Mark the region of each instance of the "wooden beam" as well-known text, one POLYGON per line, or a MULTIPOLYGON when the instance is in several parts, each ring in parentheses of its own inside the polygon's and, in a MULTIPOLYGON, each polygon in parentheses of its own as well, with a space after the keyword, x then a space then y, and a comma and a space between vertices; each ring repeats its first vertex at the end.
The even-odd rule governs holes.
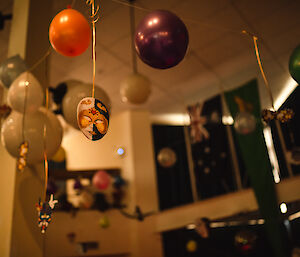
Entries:
MULTIPOLYGON (((258 207, 253 190, 251 189, 247 189, 217 197, 182 206, 161 212, 155 216, 156 222, 156 232, 162 232, 179 228, 186 226, 186 225, 194 222, 196 218, 203 217, 207 217, 211 219, 217 219, 237 214, 243 212, 256 211, 258 207)), ((286 179, 276 185, 279 203, 284 202, 292 202, 300 199, 300 176, 286 179)))

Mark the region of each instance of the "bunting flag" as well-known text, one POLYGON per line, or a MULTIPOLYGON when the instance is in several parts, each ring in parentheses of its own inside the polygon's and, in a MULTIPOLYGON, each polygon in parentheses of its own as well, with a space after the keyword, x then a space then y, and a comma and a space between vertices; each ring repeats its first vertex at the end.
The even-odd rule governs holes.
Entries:
POLYGON ((222 108, 220 95, 217 96, 202 103, 198 103, 187 108, 191 119, 190 134, 192 145, 192 151, 197 189, 200 199, 208 198, 226 193, 233 190, 234 184, 233 168, 231 164, 230 155, 227 136, 225 127, 222 123, 222 108))
POLYGON ((274 251, 274 256, 279 257, 285 257, 283 242, 282 232, 280 228, 280 222, 279 209, 274 184, 271 165, 269 159, 263 135, 263 127, 260 116, 261 110, 259 99, 258 87, 257 80, 253 80, 240 87, 225 93, 226 102, 232 115, 234 118, 242 112, 246 111, 256 118, 256 128, 250 133, 244 134, 236 133, 236 136, 248 176, 249 176, 251 185, 255 193, 261 214, 265 220, 265 225, 269 240, 274 251))

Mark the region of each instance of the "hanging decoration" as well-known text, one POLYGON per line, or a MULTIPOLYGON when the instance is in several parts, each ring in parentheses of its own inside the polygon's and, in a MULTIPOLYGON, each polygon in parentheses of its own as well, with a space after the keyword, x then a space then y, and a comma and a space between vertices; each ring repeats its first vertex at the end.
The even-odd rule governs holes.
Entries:
POLYGON ((255 131, 256 127, 256 119, 254 115, 252 114, 253 110, 253 104, 250 103, 245 101, 245 100, 238 96, 235 96, 234 99, 238 107, 239 111, 235 117, 234 120, 234 127, 236 131, 240 134, 245 135, 247 135, 255 131))
POLYGON ((146 102, 149 97, 151 92, 150 81, 148 78, 138 73, 133 73, 124 79, 121 85, 120 92, 122 101, 124 102, 128 102, 134 104, 142 104, 146 102))
POLYGON ((249 254, 255 247, 257 239, 257 234, 256 236, 255 232, 248 230, 242 230, 238 232, 237 232, 234 239, 235 241, 235 246, 237 247, 238 251, 242 252, 244 254, 249 254))
POLYGON ((2 84, 7 88, 11 87, 10 86, 13 82, 19 75, 27 70, 27 68, 26 64, 22 58, 18 55, 16 55, 9 58, 2 63, 0 67, 0 84, 2 84))
POLYGON ((300 81, 300 45, 293 50, 293 51, 290 57, 289 62, 289 70, 290 74, 293 78, 299 85, 300 81))
MULTIPOLYGON (((270 99, 271 105, 272 110, 268 110, 266 109, 262 110, 262 114, 261 115, 262 119, 266 122, 268 122, 276 117, 276 119, 277 119, 283 123, 287 122, 292 119, 293 115, 293 111, 291 110, 286 109, 275 112, 274 101, 274 100, 270 86, 265 74, 264 71, 259 52, 258 43, 257 44, 258 39, 257 37, 244 30, 241 32, 251 37, 253 41, 257 62, 267 90, 270 99)), ((291 62, 293 67, 294 64, 294 59, 297 58, 297 54, 298 50, 295 50, 295 54, 292 54, 292 56, 290 59, 290 71, 291 69, 291 62)))
POLYGON ((17 160, 17 170, 19 171, 23 171, 27 165, 27 161, 28 147, 28 142, 24 141, 26 142, 23 142, 20 146, 19 152, 19 156, 17 160))
POLYGON ((94 0, 87 0, 86 3, 91 6, 91 18, 93 19, 92 24, 92 42, 93 40, 92 48, 93 70, 92 97, 87 97, 82 99, 79 103, 77 107, 77 119, 78 125, 83 134, 90 140, 95 141, 101 139, 107 132, 109 124, 109 113, 107 108, 104 103, 95 98, 95 85, 96 63, 96 36, 95 23, 99 20, 96 17, 99 9, 99 5, 95 10, 95 5, 94 0))
POLYGON ((268 110, 264 109, 263 111, 262 109, 262 119, 267 123, 268 123, 273 120, 278 120, 282 123, 285 123, 289 121, 293 118, 294 114, 294 111, 290 109, 285 109, 276 111, 268 110))
POLYGON ((110 226, 110 222, 108 217, 109 216, 105 215, 104 216, 100 218, 99 223, 100 227, 104 229, 108 228, 110 226))
POLYGON ((167 69, 175 66, 181 62, 186 53, 189 41, 189 37, 187 29, 185 25, 176 15, 169 11, 165 10, 156 10, 145 16, 139 24, 136 30, 135 37, 135 48, 141 60, 145 63, 154 68, 163 69, 167 69))
MULTIPOLYGON (((134 6, 131 5, 129 8, 130 14, 130 20, 131 42, 132 65, 133 73, 128 76, 122 81, 120 89, 121 99, 124 102, 135 104, 142 104, 146 102, 149 97, 151 93, 150 80, 146 77, 138 73, 137 66, 136 54, 134 42, 135 26, 135 15, 134 6)), ((133 2, 135 1, 130 1, 133 2)))
POLYGON ((189 240, 186 245, 186 249, 188 252, 192 252, 191 253, 196 251, 197 249, 197 242, 194 240, 189 240))
POLYGON ((81 100, 78 106, 77 111, 77 115, 78 125, 83 134, 90 140, 95 141, 101 139, 107 132, 109 124, 109 115, 107 109, 103 103, 96 99, 91 97, 88 97, 81 100))
POLYGON ((74 57, 79 55, 86 51, 87 48, 89 47, 91 35, 91 30, 88 22, 83 15, 79 12, 71 8, 68 8, 58 13, 53 19, 50 25, 49 30, 49 39, 51 44, 55 51, 65 56, 74 57))
POLYGON ((58 200, 54 200, 53 194, 51 194, 50 199, 48 202, 41 202, 41 199, 37 205, 36 206, 38 213, 39 218, 38 219, 38 226, 40 227, 41 231, 43 234, 45 233, 48 226, 52 219, 52 211, 57 203, 58 203, 58 200))
POLYGON ((165 147, 160 150, 157 156, 157 160, 160 165, 165 168, 170 168, 174 166, 177 160, 177 158, 176 154, 173 149, 169 148, 170 147, 165 147))
POLYGON ((152 215, 156 214, 156 212, 154 211, 152 211, 144 213, 142 212, 140 207, 138 206, 135 207, 135 212, 132 214, 129 213, 124 211, 121 207, 120 212, 123 216, 124 216, 131 219, 135 219, 141 222, 144 221, 145 218, 152 215))
MULTIPOLYGON (((67 91, 62 100, 62 114, 67 123, 73 127, 79 130, 77 119, 77 108, 81 100, 86 97, 90 97, 90 89, 92 86, 91 84, 87 84, 80 81, 66 81, 67 91)), ((100 99, 107 109, 109 115, 111 111, 111 102, 109 97, 105 91, 101 87, 95 86, 94 94, 96 99, 100 99)))
POLYGON ((110 176, 104 171, 98 171, 93 177, 92 182, 93 186, 97 189, 99 190, 103 190, 107 189, 111 182, 110 180, 110 176))

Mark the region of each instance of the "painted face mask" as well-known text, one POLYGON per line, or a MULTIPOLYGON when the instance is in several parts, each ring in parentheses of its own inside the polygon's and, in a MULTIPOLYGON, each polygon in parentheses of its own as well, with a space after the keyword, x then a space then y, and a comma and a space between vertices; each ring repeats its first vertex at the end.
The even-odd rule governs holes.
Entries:
POLYGON ((96 99, 91 97, 83 98, 78 105, 77 110, 77 119, 78 125, 80 129, 87 138, 94 141, 101 139, 107 132, 109 124, 109 114, 105 105, 100 101, 96 99))

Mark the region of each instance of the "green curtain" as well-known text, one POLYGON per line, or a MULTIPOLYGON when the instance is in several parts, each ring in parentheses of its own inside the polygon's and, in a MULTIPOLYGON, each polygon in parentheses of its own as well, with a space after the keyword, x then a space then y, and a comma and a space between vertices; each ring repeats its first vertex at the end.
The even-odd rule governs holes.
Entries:
POLYGON ((274 184, 271 165, 269 159, 268 154, 263 135, 263 126, 261 120, 261 109, 260 105, 257 80, 255 79, 247 83, 236 89, 225 93, 225 98, 230 111, 234 119, 240 111, 245 111, 250 113, 256 117, 256 129, 252 133, 245 135, 240 134, 235 132, 241 152, 243 160, 245 164, 246 171, 248 175, 258 203, 261 214, 265 220, 265 227, 271 245, 274 251, 274 256, 278 257, 282 257, 286 256, 283 245, 283 241, 282 232, 280 226, 280 215, 274 184))

